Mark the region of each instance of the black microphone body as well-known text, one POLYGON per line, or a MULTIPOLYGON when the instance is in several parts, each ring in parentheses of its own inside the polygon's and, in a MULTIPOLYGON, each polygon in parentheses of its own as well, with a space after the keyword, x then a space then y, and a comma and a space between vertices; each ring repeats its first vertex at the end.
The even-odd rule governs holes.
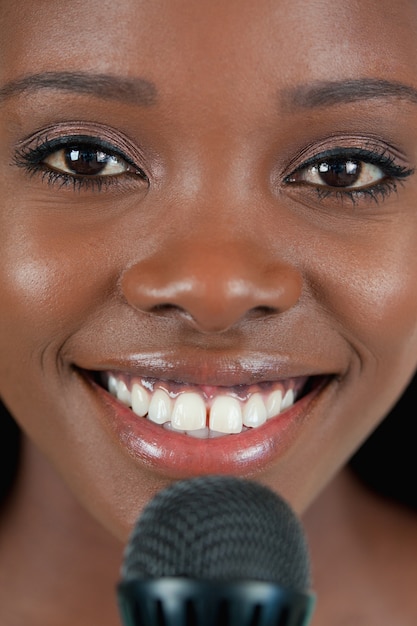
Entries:
POLYGON ((310 568, 308 550, 301 523, 284 500, 267 488, 251 481, 226 476, 208 476, 178 482, 157 494, 140 516, 126 547, 121 579, 116 590, 123 626, 308 626, 314 608, 315 598, 310 589, 310 568))

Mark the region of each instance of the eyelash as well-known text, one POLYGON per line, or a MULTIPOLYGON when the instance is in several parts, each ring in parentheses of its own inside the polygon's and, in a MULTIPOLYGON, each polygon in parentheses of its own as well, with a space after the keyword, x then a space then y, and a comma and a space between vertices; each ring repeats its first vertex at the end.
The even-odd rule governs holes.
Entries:
POLYGON ((75 191, 85 190, 102 191, 119 184, 122 174, 110 175, 83 176, 57 170, 44 163, 45 159, 64 150, 77 149, 88 149, 92 152, 102 153, 109 157, 115 157, 126 164, 127 169, 124 173, 136 176, 149 184, 149 179, 143 170, 121 151, 114 146, 96 137, 77 135, 41 141, 34 147, 27 147, 17 151, 13 162, 17 166, 22 168, 31 176, 40 175, 42 180, 51 186, 57 185, 61 188, 70 186, 75 191))
MULTIPOLYGON (((413 174, 414 170, 396 163, 393 157, 388 154, 386 150, 379 152, 353 147, 351 148, 334 148, 314 156, 305 161, 283 180, 285 184, 308 187, 315 190, 319 199, 323 201, 329 198, 340 200, 348 199, 354 204, 365 198, 378 202, 385 199, 390 193, 397 191, 397 184, 413 174), (325 185, 316 185, 296 178, 314 167, 318 167, 329 159, 345 164, 350 161, 377 167, 384 176, 373 184, 365 187, 333 187, 325 185)), ((127 170, 123 173, 138 176, 149 185, 149 180, 144 171, 138 167, 124 153, 105 141, 95 137, 79 135, 74 135, 50 140, 40 140, 34 148, 26 147, 16 153, 14 164, 24 169, 32 176, 40 174, 43 181, 52 186, 57 185, 61 188, 71 186, 74 191, 89 190, 100 192, 120 183, 121 174, 111 175, 83 176, 59 171, 44 163, 45 159, 64 150, 84 148, 89 149, 93 152, 101 152, 110 157, 115 157, 126 163, 127 170)))
POLYGON ((388 154, 386 150, 380 152, 359 148, 334 148, 316 155, 305 161, 290 174, 286 177, 284 182, 291 185, 297 184, 314 188, 320 200, 325 200, 329 198, 343 200, 347 199, 356 205, 361 199, 369 199, 378 203, 392 193, 397 191, 397 186, 414 173, 414 169, 397 164, 393 157, 388 154), (298 181, 294 179, 296 175, 306 171, 310 168, 318 167, 330 160, 342 163, 354 162, 364 165, 371 165, 376 167, 381 171, 382 177, 370 186, 356 187, 334 187, 323 185, 313 185, 304 181, 298 181))

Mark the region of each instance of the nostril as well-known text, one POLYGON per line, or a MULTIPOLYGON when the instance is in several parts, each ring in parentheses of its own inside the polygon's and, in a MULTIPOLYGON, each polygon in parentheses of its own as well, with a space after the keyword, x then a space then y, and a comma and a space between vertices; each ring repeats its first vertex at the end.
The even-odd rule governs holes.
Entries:
POLYGON ((172 310, 178 310, 179 308, 178 306, 171 303, 161 303, 154 306, 150 309, 151 312, 156 313, 161 313, 163 314, 172 310))
POLYGON ((164 316, 168 316, 176 314, 184 315, 188 315, 187 311, 182 307, 178 305, 169 302, 167 303, 159 303, 149 308, 147 312, 157 315, 164 316))
POLYGON ((206 306, 202 311, 195 303, 191 311, 181 306, 169 302, 157 304, 149 308, 147 312, 153 315, 168 318, 176 318, 185 320, 193 326, 213 332, 222 332, 226 330, 231 326, 241 320, 251 321, 276 315, 278 311, 275 307, 262 305, 241 312, 240 317, 237 311, 225 309, 221 312, 218 310, 210 312, 206 306))
POLYGON ((270 306, 258 306, 251 309, 245 316, 249 319, 257 319, 263 317, 267 317, 272 316, 277 314, 278 312, 277 308, 270 306))

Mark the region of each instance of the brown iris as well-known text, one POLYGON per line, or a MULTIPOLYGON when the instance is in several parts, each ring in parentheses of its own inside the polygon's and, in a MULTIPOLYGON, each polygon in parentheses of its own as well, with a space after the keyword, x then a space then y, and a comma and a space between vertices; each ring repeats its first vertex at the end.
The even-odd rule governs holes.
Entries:
POLYGON ((115 158, 112 156, 101 151, 95 150, 89 147, 72 147, 65 150, 64 156, 65 164, 70 171, 78 175, 85 175, 96 176, 102 173, 107 164, 114 162, 115 158))
POLYGON ((335 159, 327 159, 319 164, 317 167, 317 173, 321 179, 327 186, 336 187, 349 187, 354 185, 358 180, 360 176, 362 168, 361 162, 352 160, 344 160, 333 158, 335 159))

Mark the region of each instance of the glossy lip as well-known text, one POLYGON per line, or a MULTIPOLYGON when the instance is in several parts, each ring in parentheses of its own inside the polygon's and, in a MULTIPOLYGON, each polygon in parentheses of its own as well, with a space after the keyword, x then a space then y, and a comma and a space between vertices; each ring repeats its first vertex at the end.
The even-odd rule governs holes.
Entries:
POLYGON ((163 477, 173 479, 189 478, 198 475, 217 473, 249 477, 265 469, 279 457, 283 456, 301 430, 318 398, 335 380, 334 376, 322 376, 320 382, 288 409, 259 428, 253 428, 239 434, 210 439, 197 439, 181 433, 173 433, 146 419, 136 416, 131 409, 122 404, 95 381, 90 372, 80 371, 82 377, 93 392, 101 407, 99 409, 121 447, 140 464, 163 477))
POLYGON ((209 354, 181 347, 182 356, 178 358, 178 350, 161 353, 155 352, 132 355, 124 359, 101 359, 100 365, 86 361, 74 365, 75 369, 82 371, 89 377, 94 373, 109 372, 132 378, 147 378, 193 386, 211 386, 223 388, 230 388, 236 386, 253 385, 300 377, 335 375, 341 371, 340 363, 326 364, 326 370, 315 360, 308 361, 303 354, 303 363, 294 362, 294 357, 271 355, 264 353, 253 353, 243 356, 230 351, 226 354, 222 351, 209 350, 209 354))

